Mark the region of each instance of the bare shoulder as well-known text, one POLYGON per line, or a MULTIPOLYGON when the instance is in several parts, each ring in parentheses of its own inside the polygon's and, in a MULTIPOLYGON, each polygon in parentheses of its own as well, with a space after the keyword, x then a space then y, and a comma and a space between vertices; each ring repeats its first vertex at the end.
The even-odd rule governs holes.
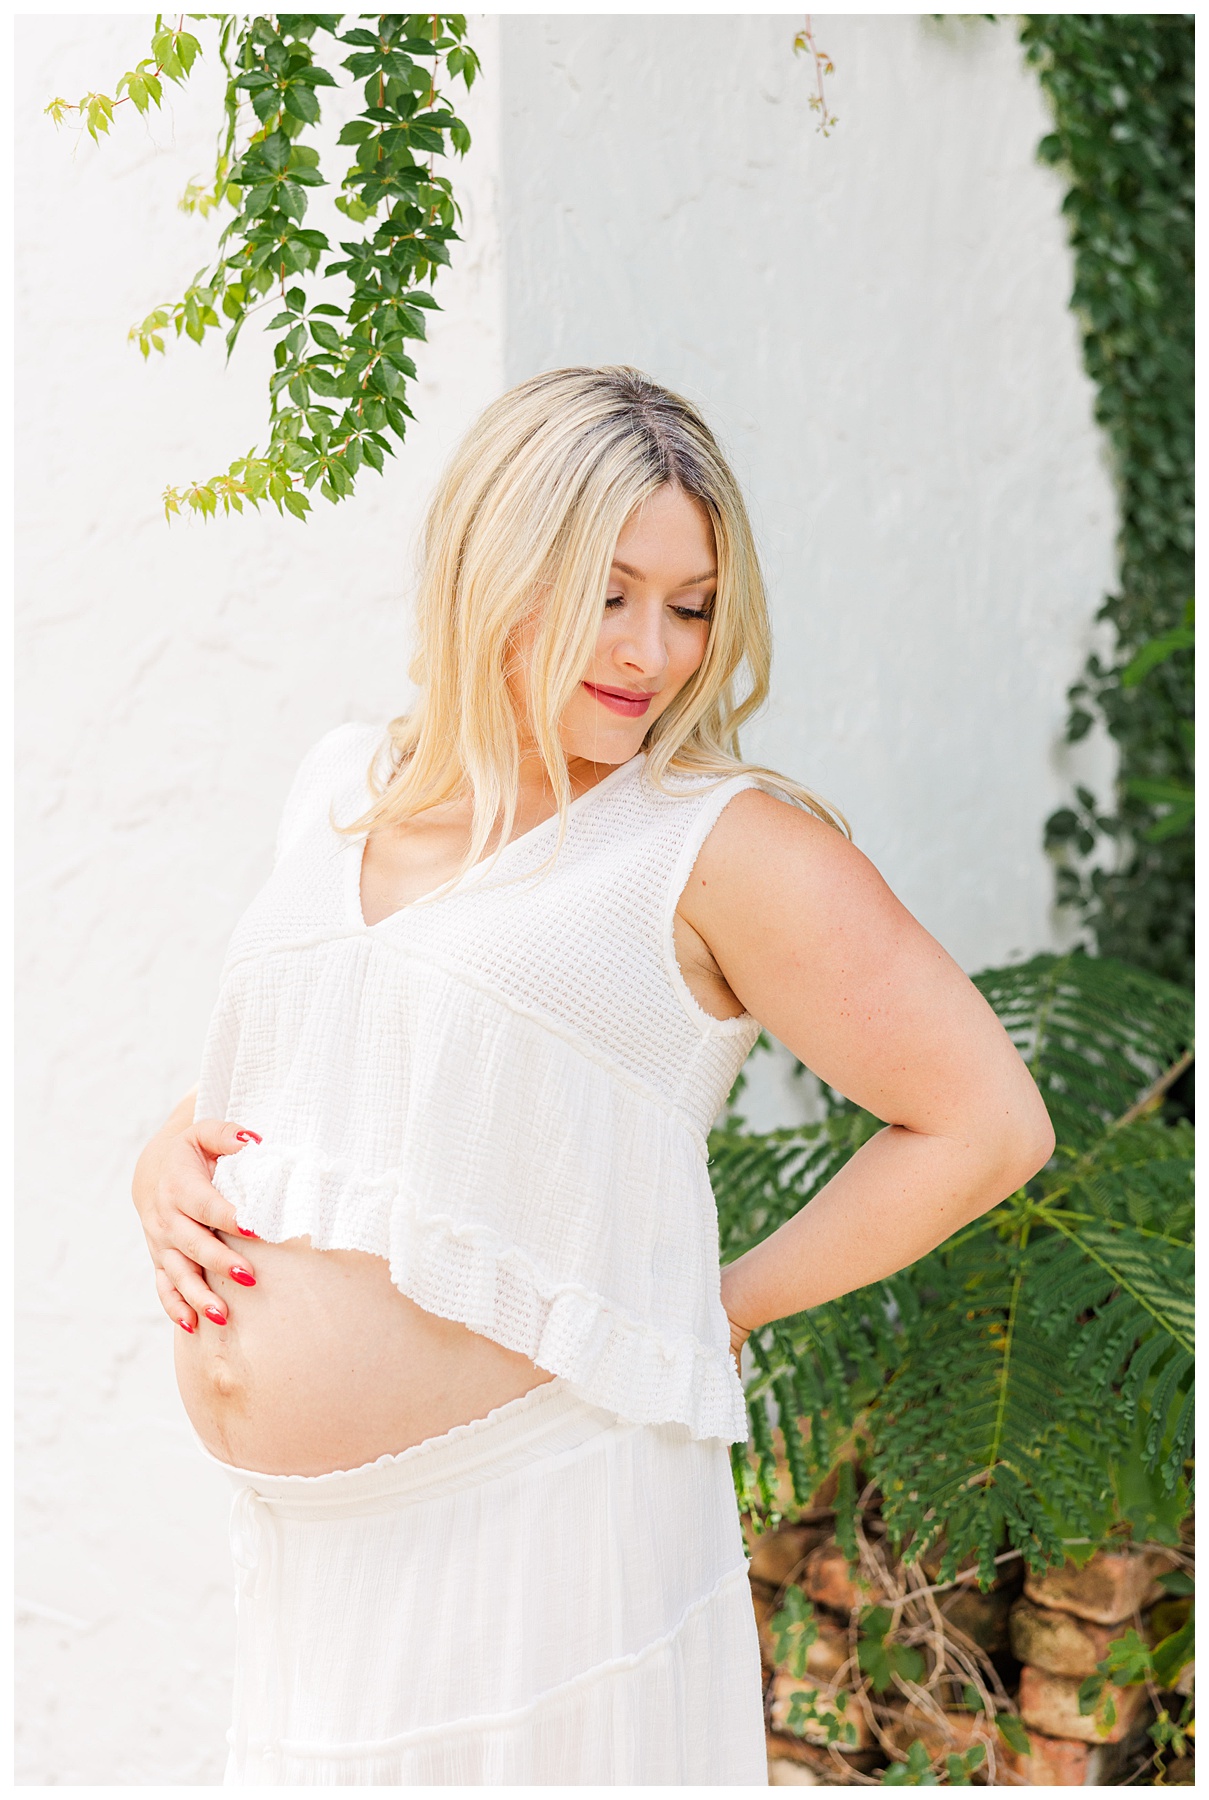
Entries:
POLYGON ((900 902, 869 858, 838 829, 796 805, 762 791, 744 790, 723 808, 704 845, 679 909, 708 949, 736 1000, 808 1065, 865 1105, 862 1064, 870 1051, 867 1030, 889 1032, 891 1014, 909 1038, 943 987, 942 1012, 955 988, 976 992, 940 945, 900 902), (851 1066, 840 1042, 848 1031, 856 1033, 848 1047, 857 1060, 851 1066), (918 997, 923 992, 933 996, 921 1012, 918 997))
POLYGON ((695 904, 713 911, 735 907, 760 909, 791 896, 799 908, 804 901, 818 903, 846 894, 871 899, 879 890, 891 899, 890 891, 872 862, 842 831, 801 807, 760 789, 745 789, 726 804, 702 846, 685 893, 682 911, 695 904))
POLYGON ((750 848, 764 841, 792 843, 833 840, 848 846, 849 840, 840 831, 806 809, 761 788, 747 788, 735 794, 723 807, 705 842, 704 850, 732 847, 737 849, 750 848))

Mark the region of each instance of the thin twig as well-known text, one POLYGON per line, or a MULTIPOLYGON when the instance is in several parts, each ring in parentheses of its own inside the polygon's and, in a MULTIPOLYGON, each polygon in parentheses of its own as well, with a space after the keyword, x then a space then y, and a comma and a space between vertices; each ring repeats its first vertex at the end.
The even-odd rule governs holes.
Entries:
POLYGON ((1193 1062, 1195 1053, 1194 1046, 1190 1046, 1176 1062, 1172 1064, 1114 1124, 1114 1129, 1119 1129, 1133 1122, 1150 1108, 1156 1100, 1160 1099, 1193 1062))
MULTIPOLYGON (((968 1588, 977 1581, 978 1571, 975 1567, 961 1572, 953 1579, 944 1583, 937 1583, 917 1590, 914 1597, 922 1599, 927 1596, 947 1592, 960 1587, 968 1588)), ((1023 1552, 1017 1549, 1012 1549, 999 1554, 992 1559, 995 1565, 1022 1558, 1023 1552)))
POLYGON ((809 97, 808 103, 819 115, 818 129, 826 136, 838 122, 836 116, 828 113, 824 85, 824 75, 834 74, 834 66, 829 56, 817 46, 813 33, 811 15, 806 15, 804 27, 796 35, 794 41, 795 52, 809 51, 814 61, 816 84, 816 93, 809 97))

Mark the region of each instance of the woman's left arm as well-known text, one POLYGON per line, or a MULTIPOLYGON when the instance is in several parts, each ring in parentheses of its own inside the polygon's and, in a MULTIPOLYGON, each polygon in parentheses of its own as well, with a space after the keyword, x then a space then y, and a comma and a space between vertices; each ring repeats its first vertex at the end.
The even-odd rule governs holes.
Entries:
POLYGON ((1055 1138, 1041 1094, 995 1014, 957 964, 900 903, 868 859, 836 829, 762 791, 749 789, 728 803, 704 845, 678 909, 706 942, 739 1002, 821 1079, 887 1122, 801 1211, 722 1271, 722 1292, 736 1352, 749 1331, 867 1284, 910 1264, 1023 1185, 1051 1156, 1055 1138))

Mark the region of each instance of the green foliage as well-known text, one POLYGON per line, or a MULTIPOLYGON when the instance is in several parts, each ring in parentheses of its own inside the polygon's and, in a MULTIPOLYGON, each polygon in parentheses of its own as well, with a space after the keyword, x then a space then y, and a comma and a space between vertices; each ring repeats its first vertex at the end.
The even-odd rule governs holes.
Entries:
POLYGON ((1048 1107, 1059 1145, 1079 1150, 1102 1140, 1103 1127, 1126 1111, 1144 1086, 1171 1064, 1190 1040, 1188 993, 1119 962, 1078 953, 1066 957, 1043 953, 1024 963, 974 976, 974 982, 1002 1021, 1032 1071, 1048 1107))
MULTIPOLYGON (((905 1760, 892 1762, 880 1775, 880 1785, 941 1785, 940 1777, 934 1771, 931 1759, 923 1743, 916 1739, 910 1746, 905 1760)), ((951 1753, 945 1759, 947 1785, 969 1785, 976 1770, 980 1768, 986 1757, 985 1746, 977 1744, 962 1754, 951 1753)))
POLYGON ((829 55, 816 44, 809 14, 805 26, 796 33, 793 42, 794 54, 809 53, 812 59, 815 75, 815 92, 808 97, 808 103, 818 120, 817 129, 827 137, 838 122, 837 116, 829 112, 824 85, 824 77, 834 74, 834 65, 829 55))
MULTIPOLYGON (((362 467, 380 472, 411 417, 405 389, 417 372, 409 348, 426 337, 426 316, 439 305, 429 290, 455 239, 458 214, 450 179, 436 171, 435 158, 468 150, 470 135, 438 84, 444 76, 471 85, 479 68, 462 15, 309 15, 218 16, 218 48, 228 77, 213 185, 190 184, 181 203, 186 211, 231 210, 213 264, 198 273, 177 302, 156 308, 129 333, 144 357, 163 350, 168 328, 199 343, 225 320, 229 356, 248 317, 271 309, 265 328, 277 338, 269 388, 269 443, 235 459, 222 474, 163 494, 168 517, 186 507, 204 517, 266 502, 304 518, 315 487, 333 504, 350 495, 362 467), (334 204, 359 231, 339 244, 343 255, 320 269, 332 246, 324 233, 305 224, 311 190, 328 185, 317 151, 305 138, 321 121, 320 91, 341 85, 314 47, 316 41, 350 51, 337 66, 364 87, 362 107, 339 135, 352 154, 334 204), (315 282, 342 276, 341 303, 312 297, 315 282)), ((154 74, 142 63, 118 84, 141 110, 159 101, 158 74, 182 81, 200 49, 197 39, 156 23, 154 74)), ((92 134, 108 129, 115 102, 87 95, 78 108, 92 134)), ((57 99, 47 109, 58 122, 70 108, 57 99)))
POLYGON ((1148 1732, 1156 1746, 1155 1765, 1162 1768, 1162 1753, 1167 1752, 1175 1758, 1183 1757, 1190 1752, 1194 1721, 1194 1701, 1192 1696, 1188 1696, 1174 1719, 1166 1707, 1160 1707, 1155 1720, 1148 1728, 1148 1732))
POLYGON ((828 1694, 817 1688, 795 1691, 792 1696, 785 1723, 788 1732, 844 1748, 853 1748, 857 1740, 857 1726, 847 1714, 852 1695, 844 1689, 828 1694))
POLYGON ((924 1746, 918 1739, 910 1745, 906 1760, 892 1762, 881 1775, 881 1785, 939 1785, 939 1777, 933 1772, 931 1760, 924 1746))
MULTIPOLYGON (((1097 1673, 1083 1681, 1079 1690, 1079 1710, 1085 1715, 1096 1710, 1109 1683, 1117 1688, 1150 1683, 1160 1690, 1172 1690, 1182 1671, 1195 1659, 1194 1615, 1189 1601, 1185 1617, 1179 1627, 1151 1647, 1132 1628, 1110 1643, 1104 1657, 1096 1665, 1097 1673)), ((1110 1726, 1115 1720, 1115 1714, 1107 1721, 1110 1726)))
POLYGON ((783 1607, 769 1620, 777 1666, 784 1669, 793 1677, 801 1679, 806 1677, 809 1647, 818 1639, 819 1629, 813 1606, 798 1587, 790 1586, 786 1592, 783 1607))
MULTIPOLYGON (((897 1691, 913 1698, 916 1686, 927 1680, 928 1664, 923 1651, 899 1638, 903 1623, 900 1611, 881 1605, 862 1607, 855 1626, 855 1666, 860 1678, 854 1692, 837 1684, 853 1663, 850 1658, 825 1686, 804 1687, 791 1695, 783 1728, 823 1745, 852 1748, 858 1740, 853 1718, 860 1707, 883 1713, 886 1699, 897 1691)), ((783 1603, 769 1622, 776 1668, 803 1683, 808 1679, 808 1650, 820 1633, 814 1609, 799 1587, 791 1583, 784 1591, 783 1603)), ((949 1785, 967 1784, 986 1758, 985 1746, 977 1743, 964 1753, 930 1758, 922 1742, 911 1745, 905 1762, 895 1762, 879 1779, 892 1785, 939 1785, 938 1761, 949 1785)), ((1024 1735, 1018 1719, 1004 1712, 994 1717, 1005 1740, 1015 1747, 1024 1735)), ((965 1704, 971 1713, 986 1712, 985 1694, 971 1683, 964 1687, 965 1704)))
POLYGON ((970 1785, 975 1771, 982 1765, 986 1758, 986 1750, 982 1744, 976 1744, 960 1755, 952 1753, 946 1757, 946 1767, 949 1785, 970 1785))
POLYGON ((1022 1756, 1031 1755, 1031 1744, 1026 1729, 1018 1717, 1012 1714, 998 1713, 995 1722, 999 1734, 1008 1748, 1022 1756))
POLYGON ((184 29, 183 18, 176 28, 165 27, 162 16, 157 15, 152 40, 152 54, 118 78, 114 98, 98 92, 90 92, 73 105, 60 97, 53 98, 44 109, 58 126, 71 113, 76 113, 83 127, 95 141, 110 130, 116 109, 129 101, 141 113, 147 114, 152 103, 158 109, 162 104, 162 75, 179 84, 185 80, 200 50, 198 39, 184 29))
POLYGON ((1060 854, 1058 902, 1077 909, 1099 951, 1188 985, 1192 969, 1192 639, 1189 600, 1193 586, 1193 23, 1191 14, 1059 14, 1026 16, 1020 37, 1051 104, 1055 128, 1039 145, 1039 156, 1062 173, 1076 275, 1071 303, 1081 327, 1085 365, 1097 389, 1096 412, 1112 447, 1121 506, 1119 587, 1096 615, 1115 626, 1116 647, 1109 664, 1093 655, 1071 692, 1067 739, 1077 742, 1100 716, 1121 750, 1117 795, 1105 808, 1085 788, 1047 821, 1047 844, 1060 854), (1105 838, 1115 847, 1113 867, 1093 869, 1083 860, 1105 838))
POLYGON ((1005 1538, 1040 1566, 1063 1557, 1063 1536, 1084 1537, 1096 1531, 1110 1495, 1109 1476, 1098 1455, 1096 1397, 1088 1385, 1072 1381, 1061 1347, 1049 1340, 1032 1300, 1023 1220, 1008 1238, 997 1241, 971 1231, 957 1246, 925 1258, 921 1273, 932 1294, 901 1363, 870 1418, 869 1472, 882 1490, 884 1515, 896 1540, 911 1539, 917 1551, 945 1533, 947 1548, 941 1579, 952 1578, 961 1553, 977 1552, 982 1580, 993 1580, 995 1555, 1005 1538))
POLYGON ((888 1693, 899 1679, 919 1683, 923 1678, 926 1666, 920 1650, 896 1642, 891 1634, 894 1621, 892 1612, 884 1606, 865 1607, 861 1612, 858 1641, 858 1665, 878 1695, 888 1693))
MULTIPOLYGON (((1083 1681, 1077 1693, 1080 1714, 1096 1714, 1098 1734, 1105 1736, 1116 1722, 1117 1712, 1111 1689, 1145 1684, 1157 1695, 1173 1689, 1183 1670, 1194 1660, 1194 1619, 1190 1600, 1180 1609, 1185 1613, 1179 1626, 1150 1647, 1133 1628, 1110 1643, 1105 1656, 1096 1664, 1096 1673, 1083 1681)), ((1156 1702, 1156 1717, 1147 1730, 1155 1746, 1156 1762, 1164 1751, 1180 1757, 1186 1753, 1192 1734, 1193 1697, 1187 1697, 1174 1719, 1168 1708, 1156 1702)))
MULTIPOLYGON (((1191 1002, 1187 991, 1147 973, 1076 951, 984 973, 975 979, 1025 1056, 1055 1119, 1060 1146, 1048 1166, 1025 1188, 914 1265, 889 1279, 754 1332, 748 1341, 755 1366, 747 1387, 756 1477, 739 1480, 740 1504, 772 1514, 777 1474, 772 1425, 780 1424, 795 1503, 805 1507, 827 1474, 838 1467, 837 1536, 856 1504, 852 1454, 878 1489, 889 1535, 909 1561, 943 1539, 942 1581, 973 1556, 985 1585, 1005 1543, 1038 1569, 1069 1555, 1083 1559, 1113 1530, 1173 1539, 1189 1500, 1185 1477, 1193 1419, 1191 1339, 1192 1131, 1185 1121, 1167 1125, 1145 1096, 1191 1041, 1191 1002)), ((730 1125, 710 1140, 724 1261, 731 1261, 801 1208, 880 1126, 871 1116, 846 1104, 819 1124, 756 1135, 730 1125)))

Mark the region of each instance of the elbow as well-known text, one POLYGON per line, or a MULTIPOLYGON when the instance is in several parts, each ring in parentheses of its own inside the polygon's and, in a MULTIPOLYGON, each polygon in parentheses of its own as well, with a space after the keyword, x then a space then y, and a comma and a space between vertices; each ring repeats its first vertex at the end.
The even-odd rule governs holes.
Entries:
POLYGON ((1047 1109, 1042 1105, 1042 1123, 1034 1147, 1037 1154, 1034 1162, 1030 1165, 1031 1173, 1024 1179, 1030 1179, 1046 1166, 1056 1151, 1057 1143, 1055 1131, 1047 1109))
POLYGON ((974 1134, 969 1142, 972 1163, 968 1199, 968 1222, 990 1211, 1021 1189, 1046 1166, 1056 1148, 1056 1138, 1048 1112, 1039 1094, 1035 1094, 1035 1101, 1005 1126, 1002 1120, 996 1126, 974 1134))
POLYGON ((1035 1085, 1031 1085, 1030 1105, 1020 1127, 1020 1142, 1018 1151, 1019 1171, 1015 1187, 1020 1187, 1039 1173, 1048 1164, 1057 1147, 1056 1134, 1045 1102, 1035 1085))
POLYGON ((994 1205, 1020 1190, 1047 1165, 1056 1148, 1056 1136, 1048 1112, 1040 1096, 1036 1094, 1035 1104, 1029 1108, 1027 1116, 1019 1120, 1000 1147, 996 1198, 988 1203, 994 1205))

